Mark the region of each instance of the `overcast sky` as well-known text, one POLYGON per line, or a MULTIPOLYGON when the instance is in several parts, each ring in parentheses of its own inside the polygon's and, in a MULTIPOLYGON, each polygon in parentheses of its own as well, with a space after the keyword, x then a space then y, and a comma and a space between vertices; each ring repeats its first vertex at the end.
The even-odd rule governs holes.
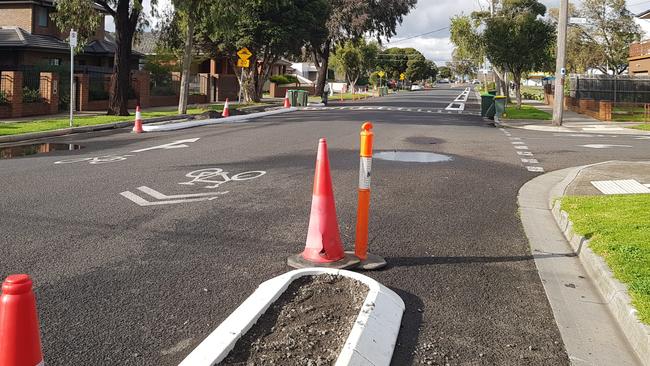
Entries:
MULTIPOLYGON (((404 19, 402 25, 398 28, 397 33, 386 46, 411 47, 417 49, 430 59, 441 65, 450 60, 453 47, 449 40, 449 19, 456 14, 469 14, 473 11, 487 7, 488 2, 484 0, 419 0, 415 8, 404 19), (437 32, 420 36, 420 35, 442 28, 446 28, 437 32), (415 36, 415 38, 404 40, 415 36)), ((650 9, 650 0, 627 0, 629 10, 635 14, 650 9)), ((637 20, 646 33, 650 38, 650 20, 637 20)), ((541 0, 549 8, 559 6, 559 0, 541 0)), ((158 0, 159 7, 169 6, 171 0, 158 0)), ((150 14, 150 0, 144 0, 145 12, 150 14)), ((109 16, 106 21, 108 30, 113 30, 114 26, 109 16)))

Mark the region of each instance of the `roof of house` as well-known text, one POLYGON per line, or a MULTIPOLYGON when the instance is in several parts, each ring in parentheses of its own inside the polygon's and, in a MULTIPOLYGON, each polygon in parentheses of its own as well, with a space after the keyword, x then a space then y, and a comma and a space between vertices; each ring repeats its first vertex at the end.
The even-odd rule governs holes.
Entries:
MULTIPOLYGON (((0 0, 0 5, 4 5, 25 4, 38 5, 48 7, 55 7, 55 0, 0 0)), ((106 13, 106 9, 100 5, 94 4, 94 8, 101 12, 106 13)))
POLYGON ((650 9, 649 9, 645 11, 636 15, 637 18, 644 19, 650 19, 650 9))
MULTIPOLYGON (((38 49, 59 52, 69 52, 69 44, 53 36, 41 35, 35 35, 28 32, 19 27, 13 26, 0 27, 0 49, 38 49)), ((84 54, 97 55, 104 55, 109 56, 114 54, 116 49, 116 44, 114 39, 111 35, 107 34, 103 40, 94 40, 84 47, 84 54)), ((134 50, 132 55, 139 56, 143 54, 134 50)))

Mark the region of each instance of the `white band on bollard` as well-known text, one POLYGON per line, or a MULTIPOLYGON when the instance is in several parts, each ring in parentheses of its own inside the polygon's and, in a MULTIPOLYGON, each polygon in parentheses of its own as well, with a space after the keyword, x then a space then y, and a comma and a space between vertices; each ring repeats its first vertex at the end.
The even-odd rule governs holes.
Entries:
POLYGON ((359 189, 370 189, 371 179, 371 173, 372 157, 360 157, 359 183, 359 189))

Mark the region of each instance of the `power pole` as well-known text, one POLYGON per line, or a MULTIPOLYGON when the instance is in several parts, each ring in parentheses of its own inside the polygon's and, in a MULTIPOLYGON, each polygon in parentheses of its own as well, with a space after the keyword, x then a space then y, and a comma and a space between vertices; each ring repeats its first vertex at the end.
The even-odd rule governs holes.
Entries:
POLYGON ((568 0, 560 0, 560 9, 557 34, 556 70, 554 95, 553 116, 553 125, 558 126, 562 126, 564 101, 564 87, 565 77, 566 41, 568 17, 568 0))

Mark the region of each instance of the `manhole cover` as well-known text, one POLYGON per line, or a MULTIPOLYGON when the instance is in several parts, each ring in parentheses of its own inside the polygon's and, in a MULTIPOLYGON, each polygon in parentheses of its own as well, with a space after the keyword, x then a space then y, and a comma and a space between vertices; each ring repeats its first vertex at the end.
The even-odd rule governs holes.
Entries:
POLYGON ((37 143, 39 144, 17 145, 0 147, 0 159, 9 159, 24 156, 38 154, 49 153, 55 151, 65 151, 78 150, 82 148, 82 146, 73 144, 53 143, 37 143))
POLYGON ((373 154, 373 158, 385 160, 407 162, 433 163, 436 162, 446 162, 454 159, 450 156, 445 155, 427 152, 407 151, 381 151, 373 154))

